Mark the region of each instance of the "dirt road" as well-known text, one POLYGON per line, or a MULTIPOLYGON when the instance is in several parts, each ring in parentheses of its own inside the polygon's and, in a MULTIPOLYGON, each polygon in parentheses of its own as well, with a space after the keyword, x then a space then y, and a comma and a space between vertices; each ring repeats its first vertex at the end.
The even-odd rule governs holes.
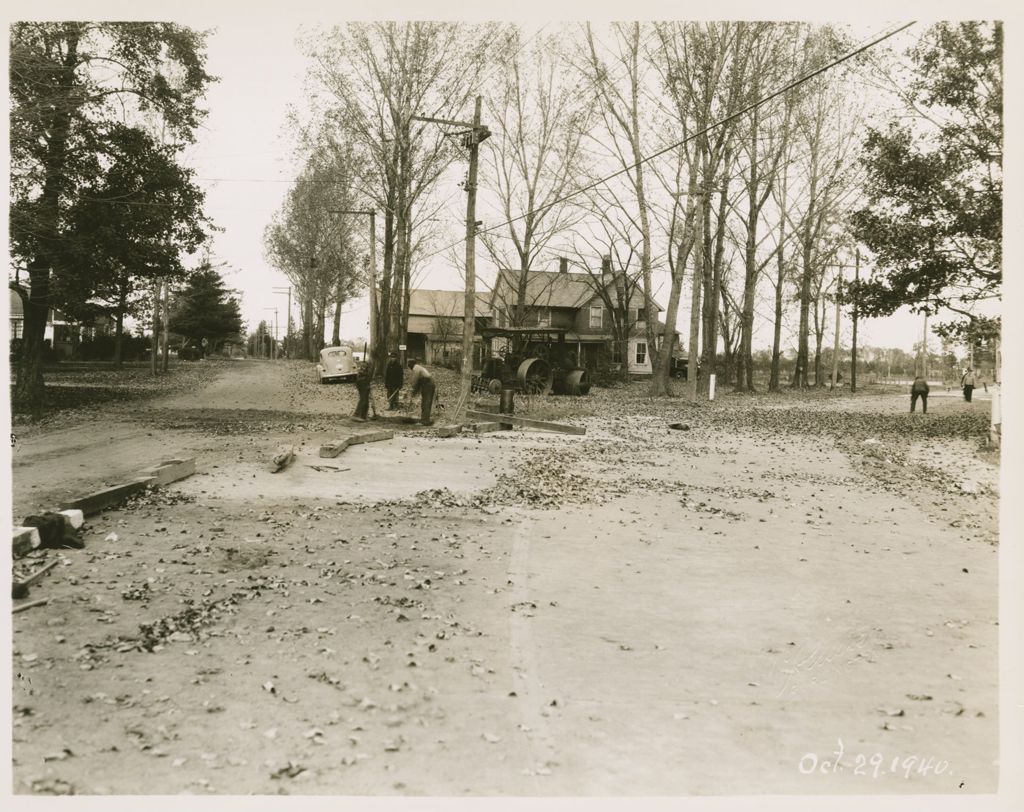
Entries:
POLYGON ((592 397, 606 416, 585 418, 586 437, 513 432, 440 439, 432 431, 400 431, 393 441, 351 447, 334 461, 316 458, 318 444, 350 429, 351 388, 315 386, 305 365, 246 362, 230 366, 208 388, 148 405, 107 425, 71 427, 26 438, 15 450, 15 514, 36 508, 102 474, 114 480, 158 455, 196 454, 200 474, 89 522, 85 551, 49 552, 63 562, 35 590, 51 604, 14 615, 14 777, 16 793, 173 793, 666 795, 792 793, 981 793, 995 790, 998 771, 996 465, 974 449, 987 405, 940 398, 911 424, 903 397, 725 400, 701 409, 601 390, 592 397), (264 472, 260 456, 284 439, 302 445, 299 459, 281 475, 264 472))

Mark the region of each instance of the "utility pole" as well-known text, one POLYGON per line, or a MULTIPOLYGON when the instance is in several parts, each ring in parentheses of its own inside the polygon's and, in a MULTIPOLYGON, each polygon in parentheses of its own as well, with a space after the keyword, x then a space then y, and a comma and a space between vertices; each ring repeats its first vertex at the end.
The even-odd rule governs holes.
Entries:
POLYGON ((369 216, 370 263, 368 284, 369 290, 369 328, 368 357, 374 370, 377 366, 377 359, 375 358, 376 344, 377 315, 377 297, 376 282, 377 270, 376 247, 375 216, 375 210, 328 210, 332 213, 341 214, 349 214, 369 216))
POLYGON ((843 278, 842 274, 843 270, 843 266, 838 266, 837 288, 836 292, 835 309, 835 318, 833 358, 831 378, 831 390, 835 391, 838 381, 840 342, 840 313, 841 297, 843 278))
POLYGON ((464 319, 462 343, 462 374, 459 401, 452 419, 460 419, 468 403, 472 384, 476 297, 475 284, 475 237, 477 226, 475 215, 479 144, 491 135, 489 129, 481 125, 482 96, 477 96, 475 102, 474 117, 471 123, 417 116, 412 116, 412 120, 469 128, 463 135, 463 145, 469 148, 469 167, 466 188, 467 193, 466 226, 464 319))
POLYGON ((278 307, 263 307, 264 310, 271 310, 275 313, 274 324, 274 329, 273 340, 271 350, 271 359, 276 361, 277 355, 278 320, 278 307))
POLYGON ((858 304, 858 300, 859 294, 858 290, 860 263, 860 252, 858 247, 855 253, 855 284, 853 301, 852 324, 851 379, 851 392, 856 391, 857 353, 858 304))
POLYGON ((694 271, 692 281, 690 323, 688 343, 687 376, 687 389, 690 402, 695 404, 698 399, 698 354, 696 349, 699 338, 701 291, 705 259, 704 230, 703 220, 706 189, 700 189, 695 194, 697 201, 697 210, 695 228, 695 238, 694 271))
POLYGON ((287 287, 283 286, 271 288, 275 294, 287 294, 288 299, 286 325, 286 335, 284 341, 285 356, 289 356, 291 332, 292 334, 291 299, 292 286, 288 285, 287 287))

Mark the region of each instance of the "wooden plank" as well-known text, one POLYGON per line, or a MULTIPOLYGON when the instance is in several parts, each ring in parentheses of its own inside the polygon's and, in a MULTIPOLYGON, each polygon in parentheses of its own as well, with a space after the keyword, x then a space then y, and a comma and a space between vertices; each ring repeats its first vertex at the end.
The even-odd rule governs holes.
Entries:
POLYGON ((336 457, 347 448, 350 443, 349 438, 344 439, 321 445, 319 451, 319 457, 324 458, 332 458, 336 457))
POLYGON ((440 426, 436 428, 437 435, 442 438, 449 438, 458 435, 462 429, 462 425, 449 425, 447 426, 440 426))
POLYGON ((12 614, 20 612, 34 607, 48 604, 50 598, 42 598, 12 607, 12 614))
POLYGON ((472 410, 467 410, 467 416, 479 419, 518 426, 574 435, 585 435, 586 428, 556 423, 511 415, 489 413, 472 410))
POLYGON ((128 497, 143 491, 154 482, 153 477, 144 476, 120 485, 113 486, 75 499, 60 506, 62 510, 80 509, 85 516, 92 515, 110 507, 118 505, 128 497))
POLYGON ((505 424, 496 422, 478 422, 472 424, 472 430, 476 433, 484 433, 504 430, 507 428, 511 428, 511 425, 506 423, 505 424))
POLYGON ((319 452, 320 458, 332 458, 336 457, 349 446, 359 444, 389 440, 394 438, 394 431, 386 430, 365 432, 342 439, 321 445, 319 452))
POLYGON ((155 466, 141 471, 141 475, 154 477, 154 485, 163 486, 185 478, 195 473, 195 457, 185 459, 174 459, 162 461, 155 466))
POLYGON ((394 435, 394 431, 384 430, 368 432, 358 434, 348 438, 348 444, 351 445, 366 443, 383 441, 393 439, 394 435))
POLYGON ((44 574, 58 564, 60 560, 54 559, 41 568, 37 570, 18 583, 26 587, 30 585, 40 578, 44 574))

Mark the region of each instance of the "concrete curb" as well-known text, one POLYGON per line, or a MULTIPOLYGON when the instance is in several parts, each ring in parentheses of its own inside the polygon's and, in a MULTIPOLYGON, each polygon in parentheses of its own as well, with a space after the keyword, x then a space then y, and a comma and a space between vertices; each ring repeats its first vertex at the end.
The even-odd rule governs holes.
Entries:
MULTIPOLYGON (((102 489, 66 502, 58 510, 76 530, 84 524, 84 517, 89 516, 118 505, 130 496, 142 492, 149 487, 164 486, 194 474, 196 469, 195 458, 177 458, 162 461, 142 471, 128 482, 102 489)), ((18 558, 39 547, 41 540, 37 528, 15 527, 12 534, 13 557, 18 558)))

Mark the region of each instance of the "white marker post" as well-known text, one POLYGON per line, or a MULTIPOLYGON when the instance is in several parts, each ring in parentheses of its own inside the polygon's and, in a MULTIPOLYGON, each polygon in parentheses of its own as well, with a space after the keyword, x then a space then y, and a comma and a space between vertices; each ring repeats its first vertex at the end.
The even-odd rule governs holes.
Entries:
POLYGON ((709 400, 714 401, 715 393, 716 375, 711 373, 709 380, 709 400))

